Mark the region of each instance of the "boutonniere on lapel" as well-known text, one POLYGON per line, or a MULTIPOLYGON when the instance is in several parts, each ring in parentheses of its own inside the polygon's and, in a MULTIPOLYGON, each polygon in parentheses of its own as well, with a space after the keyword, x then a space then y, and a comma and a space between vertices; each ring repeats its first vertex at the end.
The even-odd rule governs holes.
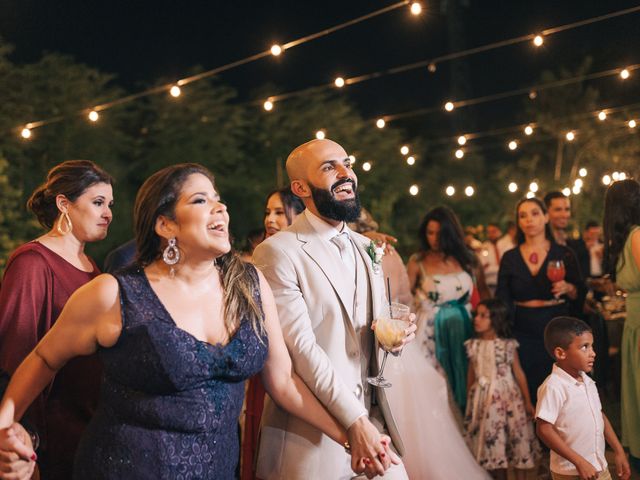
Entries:
POLYGON ((365 246, 367 252, 371 259, 372 263, 373 270, 375 274, 379 274, 381 271, 381 266, 383 257, 385 252, 385 248, 386 244, 377 244, 372 240, 369 244, 365 246))

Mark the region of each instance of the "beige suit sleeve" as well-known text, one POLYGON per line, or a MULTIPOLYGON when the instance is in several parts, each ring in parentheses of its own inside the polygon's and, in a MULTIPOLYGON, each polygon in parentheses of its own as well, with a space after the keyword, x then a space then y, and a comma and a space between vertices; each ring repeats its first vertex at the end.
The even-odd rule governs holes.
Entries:
POLYGON ((297 281, 298 275, 293 263, 284 250, 270 242, 262 242, 254 252, 254 263, 264 274, 273 292, 285 341, 296 372, 330 413, 347 429, 361 416, 367 414, 366 409, 353 393, 336 373, 332 362, 323 349, 317 344, 308 310, 299 285, 297 281))

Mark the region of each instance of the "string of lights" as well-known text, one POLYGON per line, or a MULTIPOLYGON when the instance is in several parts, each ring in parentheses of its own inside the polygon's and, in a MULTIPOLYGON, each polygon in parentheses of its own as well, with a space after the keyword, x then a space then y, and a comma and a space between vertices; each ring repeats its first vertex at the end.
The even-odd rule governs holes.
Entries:
POLYGON ((618 75, 624 80, 629 78, 632 71, 640 68, 640 64, 635 64, 620 68, 616 68, 577 76, 539 84, 486 95, 479 97, 463 100, 449 101, 445 102, 443 106, 438 106, 426 107, 404 112, 383 115, 377 118, 376 123, 381 129, 389 122, 407 118, 429 114, 442 111, 451 112, 458 108, 462 108, 491 102, 525 94, 529 95, 530 99, 535 99, 538 92, 569 85, 602 78, 618 75), (384 124, 378 122, 384 120, 384 124))
MULTIPOLYGON (((395 10, 410 4, 410 10, 413 15, 419 15, 423 9, 420 3, 409 0, 403 0, 396 3, 315 33, 302 37, 281 45, 277 44, 272 45, 269 49, 244 58, 201 73, 180 79, 175 82, 154 87, 101 104, 82 109, 75 115, 87 115, 90 121, 95 122, 99 120, 99 112, 145 97, 165 92, 169 92, 172 97, 176 98, 180 96, 182 87, 191 83, 211 77, 221 73, 269 56, 278 56, 287 50, 326 36, 343 29, 395 10)), ((65 120, 68 116, 57 116, 46 119, 30 122, 17 128, 22 137, 26 139, 31 138, 31 130, 40 127, 65 120)))
MULTIPOLYGON (((585 186, 585 178, 588 174, 588 170, 585 166, 574 165, 569 176, 569 183, 572 186, 564 186, 561 191, 567 196, 580 194, 585 186)), ((622 171, 605 171, 601 179, 602 184, 606 186, 610 185, 613 181, 623 180, 629 176, 628 172, 622 171)), ((627 127, 620 130, 614 135, 608 138, 616 138, 634 134, 636 126, 629 125, 629 122, 618 122, 617 125, 627 127)), ((523 183, 528 184, 525 196, 528 198, 534 197, 540 188, 541 181, 535 179, 523 183)), ((492 144, 471 147, 470 152, 486 151, 486 150, 500 147, 502 143, 493 142, 492 144)), ((457 190, 455 185, 450 184, 443 188, 443 193, 448 197, 452 197, 456 195, 457 190)), ((521 190, 519 184, 514 181, 510 181, 506 186, 507 191, 514 194, 521 190)), ((546 134, 530 141, 534 143, 557 139, 557 136, 546 134)), ((476 188, 468 183, 464 189, 465 196, 470 197, 477 193, 476 188)), ((409 194, 416 196, 419 192, 419 185, 414 184, 409 187, 409 194)), ((439 152, 430 152, 429 155, 431 157, 450 153, 445 151, 439 152)), ((402 148, 401 153, 405 156, 409 151, 409 147, 405 144, 402 148)), ((409 156, 407 160, 408 165, 412 165, 416 162, 409 162, 409 156)), ((371 166, 362 170, 371 171, 371 166)), ((576 129, 574 139, 575 139, 579 133, 576 129)), ((616 107, 622 109, 628 106, 616 107)))
MULTIPOLYGON (((451 136, 439 137, 424 139, 428 145, 448 144, 456 141, 461 147, 469 141, 487 137, 496 136, 512 133, 523 133, 527 136, 532 135, 538 126, 535 122, 527 122, 488 130, 466 133, 456 136, 451 136)), ((627 110, 631 110, 640 108, 640 102, 603 108, 559 118, 553 118, 558 123, 566 123, 591 117, 596 118, 600 121, 605 121, 613 114, 627 110)), ((634 125, 634 119, 626 121, 627 125, 634 125)), ((405 154, 401 147, 401 153, 405 154)))
MULTIPOLYGON (((436 72, 438 64, 517 44, 532 41, 535 47, 541 47, 544 43, 544 38, 551 35, 622 16, 640 12, 640 6, 629 8, 594 17, 546 29, 536 34, 528 34, 467 49, 387 69, 347 78, 337 77, 333 82, 325 83, 303 89, 270 96, 265 102, 269 102, 271 106, 268 110, 273 109, 273 103, 317 91, 335 87, 340 88, 391 75, 403 73, 425 67, 432 73, 436 72)), ((259 100, 256 104, 261 103, 259 100)))

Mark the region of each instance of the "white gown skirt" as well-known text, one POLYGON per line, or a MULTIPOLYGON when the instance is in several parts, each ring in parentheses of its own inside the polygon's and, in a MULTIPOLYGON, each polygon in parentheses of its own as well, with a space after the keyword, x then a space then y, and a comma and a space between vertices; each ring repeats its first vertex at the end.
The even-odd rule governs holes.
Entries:
POLYGON ((392 387, 386 389, 386 395, 405 448, 403 461, 410 480, 483 480, 491 478, 486 471, 479 466, 465 443, 449 404, 447 382, 421 350, 420 342, 415 341, 406 346, 400 357, 389 356, 383 375, 392 382, 392 387))

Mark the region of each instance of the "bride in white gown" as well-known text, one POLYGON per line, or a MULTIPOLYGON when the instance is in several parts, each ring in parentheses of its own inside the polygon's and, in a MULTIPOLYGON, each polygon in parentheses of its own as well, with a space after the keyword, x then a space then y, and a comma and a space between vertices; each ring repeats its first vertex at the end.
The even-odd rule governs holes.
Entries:
POLYGON ((449 404, 447 383, 443 375, 437 371, 423 350, 424 343, 420 340, 420 332, 424 335, 425 331, 419 316, 418 330, 416 340, 405 347, 399 358, 390 357, 387 362, 384 375, 392 383, 392 387, 386 389, 386 395, 395 420, 405 447, 403 461, 410 480, 482 480, 492 478, 475 461, 462 436, 449 404))

